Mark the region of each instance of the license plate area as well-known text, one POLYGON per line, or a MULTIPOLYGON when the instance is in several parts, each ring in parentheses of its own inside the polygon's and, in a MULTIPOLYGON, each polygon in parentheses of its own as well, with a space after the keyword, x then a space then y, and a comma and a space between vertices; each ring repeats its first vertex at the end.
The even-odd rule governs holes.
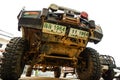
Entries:
POLYGON ((89 34, 89 32, 77 29, 73 28, 70 28, 70 30, 68 36, 69 37, 80 39, 81 38, 88 38, 89 34))
POLYGON ((64 36, 66 32, 66 26, 54 24, 52 23, 44 22, 42 32, 51 34, 60 35, 64 36))

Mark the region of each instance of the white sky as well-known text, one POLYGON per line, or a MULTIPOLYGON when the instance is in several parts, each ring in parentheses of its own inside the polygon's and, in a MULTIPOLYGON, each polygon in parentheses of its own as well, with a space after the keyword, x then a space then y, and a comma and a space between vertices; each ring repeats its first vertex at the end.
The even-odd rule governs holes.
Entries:
POLYGON ((41 10, 45 7, 46 8, 52 3, 58 4, 58 5, 67 7, 75 9, 80 11, 84 11, 88 12, 89 16, 89 18, 95 20, 97 25, 98 24, 102 26, 104 36, 101 42, 96 45, 92 44, 88 45, 94 48, 101 54, 107 54, 112 55, 115 59, 116 62, 119 67, 120 65, 120 59, 119 61, 120 55, 120 50, 119 52, 120 46, 119 48, 120 44, 120 24, 119 26, 120 20, 120 1, 118 0, 1 0, 0 3, 0 29, 1 29, 14 34, 16 37, 19 33, 20 34, 17 29, 17 25, 18 21, 17 20, 17 16, 20 11, 25 5, 26 8, 24 9, 29 10, 41 10))

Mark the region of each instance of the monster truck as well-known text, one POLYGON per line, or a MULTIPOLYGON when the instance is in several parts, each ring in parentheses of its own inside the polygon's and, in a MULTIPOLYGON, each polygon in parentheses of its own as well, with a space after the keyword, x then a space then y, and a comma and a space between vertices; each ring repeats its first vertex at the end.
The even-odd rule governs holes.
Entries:
POLYGON ((71 67, 75 68, 77 73, 80 80, 98 80, 101 76, 101 66, 99 57, 99 53, 94 49, 89 47, 86 47, 88 43, 88 42, 92 42, 96 44, 101 41, 101 40, 103 36, 101 27, 96 25, 94 20, 88 20, 88 16, 86 12, 82 13, 76 10, 64 7, 59 6, 55 4, 51 4, 48 8, 43 8, 43 10, 39 11, 31 11, 21 10, 21 11, 18 16, 18 30, 23 32, 22 33, 22 37, 15 37, 10 40, 3 54, 2 64, 0 69, 1 77, 4 80, 18 80, 20 77, 23 71, 25 65, 35 66, 33 65, 38 64, 43 68, 43 72, 48 67, 52 70, 54 71, 54 76, 58 78, 60 77, 61 71, 61 67, 71 67))

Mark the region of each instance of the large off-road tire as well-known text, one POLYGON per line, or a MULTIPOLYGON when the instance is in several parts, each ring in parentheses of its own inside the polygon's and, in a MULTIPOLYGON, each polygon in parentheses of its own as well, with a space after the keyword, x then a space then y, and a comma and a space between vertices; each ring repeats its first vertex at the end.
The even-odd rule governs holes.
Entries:
POLYGON ((54 76, 55 78, 59 78, 61 75, 61 68, 59 67, 55 67, 54 70, 54 76))
POLYGON ((99 55, 97 51, 91 48, 87 48, 80 54, 80 58, 78 62, 78 67, 76 68, 77 76, 80 80, 99 80, 101 76, 101 67, 99 57, 99 55))
POLYGON ((102 78, 105 80, 113 80, 115 73, 113 69, 110 69, 107 71, 103 74, 102 73, 102 78))
POLYGON ((19 37, 14 37, 16 38, 11 39, 7 45, 5 49, 5 53, 4 51, 3 56, 0 72, 1 74, 1 78, 4 80, 18 80, 20 77, 23 71, 25 64, 24 58, 24 54, 27 48, 26 46, 26 42, 23 38, 19 37))

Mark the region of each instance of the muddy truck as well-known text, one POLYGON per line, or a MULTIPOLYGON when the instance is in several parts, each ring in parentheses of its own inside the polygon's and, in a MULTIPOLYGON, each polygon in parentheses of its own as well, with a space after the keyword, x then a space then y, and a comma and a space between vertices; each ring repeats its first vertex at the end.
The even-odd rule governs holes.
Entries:
POLYGON ((101 76, 101 66, 99 57, 99 53, 94 49, 90 47, 86 47, 88 43, 88 42, 92 42, 96 44, 100 42, 103 36, 102 30, 100 26, 96 25, 94 20, 90 20, 88 19, 88 15, 86 12, 82 12, 72 9, 56 5, 57 4, 52 4, 47 8, 43 8, 42 10, 38 11, 28 11, 24 9, 20 11, 20 12, 17 18, 18 18, 18 30, 22 32, 22 37, 15 37, 11 39, 7 45, 3 54, 2 62, 0 70, 1 78, 4 80, 18 80, 20 77, 23 71, 25 65, 35 66, 33 65, 38 64, 42 67, 42 71, 46 71, 48 67, 52 71, 54 71, 54 76, 59 79, 61 72, 61 67, 71 67, 75 68, 76 71, 80 80, 98 80, 101 76))

